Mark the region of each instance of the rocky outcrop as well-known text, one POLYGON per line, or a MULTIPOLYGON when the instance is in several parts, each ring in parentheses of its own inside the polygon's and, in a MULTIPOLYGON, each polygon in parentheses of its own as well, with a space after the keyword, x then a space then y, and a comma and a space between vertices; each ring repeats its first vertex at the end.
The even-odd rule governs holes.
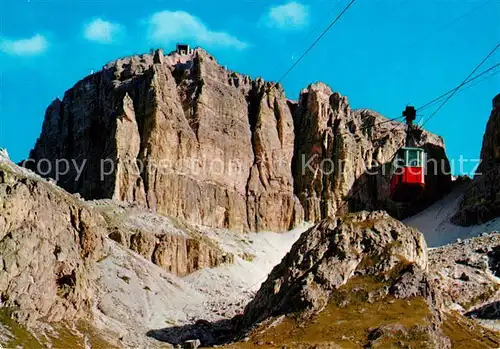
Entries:
POLYGON ((183 276, 204 268, 211 268, 216 267, 224 263, 232 262, 232 258, 215 246, 211 245, 208 241, 200 237, 199 239, 165 235, 160 237, 152 256, 152 261, 163 268, 178 275, 183 276))
MULTIPOLYGON (((275 267, 254 298, 246 307, 243 320, 244 326, 251 326, 265 319, 291 313, 316 313, 326 306, 335 291, 355 276, 389 276, 392 270, 402 263, 413 263, 422 270, 427 270, 427 248, 422 235, 417 231, 404 225, 382 212, 362 212, 339 218, 326 219, 303 234, 279 265, 275 267)), ((412 296, 407 292, 401 291, 401 286, 394 286, 397 294, 412 296)))
POLYGON ((430 250, 429 255, 429 272, 436 281, 437 289, 448 307, 464 313, 480 306, 500 300, 500 286, 496 277, 500 276, 500 236, 498 232, 458 242, 430 250))
POLYGON ((200 48, 187 55, 165 54, 160 50, 153 53, 121 59, 106 65, 103 70, 84 79, 67 91, 63 99, 54 101, 47 109, 41 135, 25 164, 39 173, 56 179, 60 186, 87 199, 109 198, 140 204, 157 212, 193 223, 214 227, 226 227, 236 231, 286 230, 305 220, 317 221, 334 213, 349 196, 348 210, 384 208, 396 216, 405 216, 441 196, 449 187, 450 175, 445 173, 448 166, 442 139, 425 132, 421 145, 428 149, 429 159, 439 164, 427 179, 428 185, 423 199, 409 207, 395 204, 389 200, 388 187, 391 166, 384 166, 385 174, 366 175, 374 163, 387 164, 401 144, 405 134, 402 125, 388 122, 384 117, 367 110, 351 110, 347 100, 322 84, 313 84, 303 91, 297 103, 287 100, 281 86, 229 71, 217 63, 213 57, 200 48))
POLYGON ((294 115, 295 129, 302 131, 296 133, 294 167, 295 192, 304 207, 305 219, 309 221, 316 221, 331 216, 340 208, 343 212, 365 210, 386 210, 394 216, 402 218, 419 210, 449 192, 451 180, 448 161, 444 149, 444 143, 441 138, 424 131, 418 145, 426 149, 427 161, 426 190, 419 200, 410 204, 398 204, 389 199, 389 186, 391 174, 391 162, 398 149, 404 145, 405 133, 405 126, 398 122, 390 122, 382 116, 370 110, 352 110, 346 97, 334 92, 323 83, 311 85, 301 93, 294 115))
POLYGON ((101 216, 58 187, 14 165, 4 155, 0 155, 0 306, 10 307, 15 310, 14 314, 21 322, 31 322, 42 317, 50 322, 62 320, 74 320, 89 310, 92 295, 91 278, 92 264, 103 255, 102 239, 105 233, 105 223, 101 216))
POLYGON ((478 168, 478 173, 484 173, 497 167, 500 165, 500 93, 492 101, 492 111, 486 127, 486 130, 483 138, 483 142, 481 152, 481 158, 482 162, 478 168))
POLYGON ((301 235, 290 251, 272 271, 242 315, 214 322, 195 319, 190 324, 159 329, 147 333, 154 338, 176 345, 182 345, 185 341, 199 339, 203 347, 220 346, 231 349, 262 347, 311 348, 388 348, 393 347, 410 348, 453 348, 462 346, 473 347, 497 348, 500 342, 497 332, 481 327, 477 322, 460 315, 458 302, 473 300, 475 309, 467 314, 473 317, 498 318, 498 301, 492 302, 499 292, 482 295, 488 285, 497 285, 497 280, 486 272, 499 273, 500 258, 498 233, 432 250, 428 253, 423 237, 419 232, 392 218, 386 213, 378 211, 373 213, 362 212, 324 220, 301 235))
POLYGON ((473 323, 461 316, 448 314, 433 276, 428 273, 429 265, 426 245, 422 235, 413 228, 408 227, 381 211, 363 212, 325 219, 302 234, 291 250, 272 271, 253 299, 245 308, 244 313, 231 319, 212 323, 200 320, 191 325, 151 332, 156 338, 177 344, 189 339, 199 338, 203 346, 227 344, 227 348, 251 348, 261 346, 283 346, 295 348, 393 347, 450 348, 463 341, 454 332, 467 333, 471 343, 498 343, 498 337, 489 331, 476 329, 473 323))
POLYGON ((225 252, 212 240, 192 227, 169 219, 135 206, 104 201, 98 201, 90 203, 104 215, 108 224, 109 237, 123 246, 132 250, 148 260, 168 271, 179 276, 184 276, 204 268, 213 268, 225 263, 233 263, 233 255, 225 252))
POLYGON ((470 187, 465 193, 463 198, 456 213, 452 218, 452 222, 459 225, 466 226, 481 224, 500 216, 500 114, 500 94, 493 99, 493 106, 483 139, 481 154, 481 163, 477 171, 473 182, 470 187))
POLYGON ((48 108, 40 137, 30 155, 32 168, 44 158, 52 161, 52 171, 40 165, 38 172, 56 178, 55 165, 57 159, 70 159, 70 172, 57 178, 60 185, 71 192, 78 192, 86 199, 110 198, 139 203, 166 215, 183 218, 192 223, 243 230, 286 230, 302 219, 301 207, 293 194, 293 183, 290 171, 294 138, 292 117, 284 93, 280 87, 228 71, 222 67, 205 51, 198 49, 190 56, 181 56, 176 53, 166 56, 159 50, 155 54, 130 57, 109 64, 101 71, 84 79, 66 93, 62 101, 58 99, 48 108), (77 170, 86 161, 79 176, 77 170))

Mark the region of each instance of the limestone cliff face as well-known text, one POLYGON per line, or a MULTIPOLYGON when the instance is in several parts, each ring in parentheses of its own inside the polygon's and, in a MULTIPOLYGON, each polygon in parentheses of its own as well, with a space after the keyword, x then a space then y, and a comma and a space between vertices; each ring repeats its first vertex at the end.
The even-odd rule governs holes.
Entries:
POLYGON ((452 218, 453 223, 466 226, 483 223, 500 216, 500 115, 500 94, 493 99, 492 111, 488 121, 483 139, 481 154, 481 158, 482 162, 478 168, 476 175, 471 185, 465 193, 463 198, 456 213, 452 218))
MULTIPOLYGON (((95 299, 97 263, 107 259, 111 252, 108 236, 173 274, 184 276, 200 269, 233 262, 233 255, 225 252, 214 241, 187 225, 175 224, 167 218, 150 211, 107 200, 92 202, 83 202, 54 184, 11 162, 5 152, 0 149, 0 308, 5 307, 13 311, 17 320, 24 324, 33 324, 42 319, 48 322, 71 321, 88 316, 95 299)), ((106 277, 115 278, 119 276, 113 274, 106 277)))
POLYGON ((492 100, 492 111, 486 127, 486 130, 483 138, 483 142, 481 152, 481 157, 482 161, 477 172, 482 173, 486 172, 500 165, 500 93, 492 100))
POLYGON ((173 221, 165 217, 139 207, 131 205, 114 203, 104 200, 91 203, 95 209, 103 214, 108 225, 109 237, 113 240, 130 249, 157 265, 170 272, 179 276, 184 276, 204 268, 216 267, 224 263, 232 263, 234 258, 232 254, 224 252, 216 243, 193 227, 173 221))
POLYGON ((196 239, 187 237, 180 235, 166 234, 159 236, 152 235, 145 232, 140 232, 129 235, 131 236, 121 235, 125 232, 119 231, 120 235, 112 234, 111 238, 115 239, 124 246, 136 252, 152 262, 170 272, 179 276, 184 276, 201 269, 215 267, 225 262, 233 260, 220 250, 202 239, 196 239))
MULTIPOLYGON (((55 179, 56 161, 63 159, 70 161, 69 171, 58 178, 58 184, 71 192, 77 192, 87 199, 109 198, 137 203, 163 214, 206 226, 230 228, 235 231, 286 230, 305 219, 315 221, 333 214, 344 199, 353 193, 348 210, 384 208, 398 215, 405 215, 407 209, 391 203, 388 197, 388 176, 366 176, 364 163, 373 159, 386 163, 399 145, 405 134, 401 126, 392 131, 392 123, 366 127, 387 119, 368 110, 353 111, 345 98, 321 84, 312 85, 302 93, 298 103, 288 101, 280 86, 229 71, 222 67, 205 51, 197 48, 191 55, 165 54, 160 50, 153 53, 121 59, 106 65, 103 70, 82 80, 66 93, 62 101, 56 100, 47 110, 41 135, 30 155, 32 169, 55 179), (317 169, 325 159, 344 164, 333 173, 325 174, 317 169), (53 168, 46 169, 48 162, 40 163, 41 159, 50 159, 53 168)), ((451 177, 438 175, 431 178, 423 203, 439 198, 451 177)), ((446 161, 442 139, 426 133, 423 145, 436 152, 433 156, 446 161)))
POLYGON ((225 70, 205 51, 198 49, 191 56, 165 55, 159 50, 153 55, 134 56, 108 64, 102 71, 83 80, 66 93, 62 101, 56 100, 47 110, 41 136, 31 154, 31 159, 75 159, 79 166, 86 161, 81 177, 74 169, 59 180, 59 185, 72 192, 78 192, 88 199, 110 198, 141 203, 161 213, 208 226, 226 226, 238 230, 285 230, 302 219, 300 206, 293 194, 293 182, 290 170, 293 153, 294 134, 292 117, 284 94, 280 87, 272 88, 270 84, 225 70), (110 174, 101 176, 102 171, 110 174))
POLYGON ((389 195, 389 187, 391 172, 390 163, 397 150, 404 145, 405 129, 403 124, 396 122, 390 122, 382 116, 370 110, 351 110, 347 98, 333 92, 326 85, 319 83, 310 86, 302 92, 294 116, 296 133, 294 166, 295 192, 303 205, 306 220, 315 221, 331 216, 339 209, 349 211, 385 209, 397 217, 403 217, 442 196, 450 187, 449 164, 444 151, 444 141, 439 137, 424 131, 419 145, 426 149, 427 157, 426 191, 419 200, 408 205, 397 204, 391 201, 389 195), (348 203, 344 204, 347 197, 348 203))

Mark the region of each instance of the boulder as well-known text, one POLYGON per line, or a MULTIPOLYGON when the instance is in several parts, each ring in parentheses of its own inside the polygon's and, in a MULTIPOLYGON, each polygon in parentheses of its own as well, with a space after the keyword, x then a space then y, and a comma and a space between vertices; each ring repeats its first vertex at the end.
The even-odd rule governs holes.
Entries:
POLYGON ((200 340, 196 339, 194 340, 189 340, 184 343, 183 348, 188 349, 197 349, 201 344, 200 340))

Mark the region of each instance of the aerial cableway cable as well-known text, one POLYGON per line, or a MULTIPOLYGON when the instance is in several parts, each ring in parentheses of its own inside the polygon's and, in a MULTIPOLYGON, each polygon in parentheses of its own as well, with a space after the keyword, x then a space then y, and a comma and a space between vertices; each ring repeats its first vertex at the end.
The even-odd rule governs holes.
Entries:
MULTIPOLYGON (((500 67, 500 63, 497 63, 484 71, 469 79, 464 83, 454 87, 447 92, 433 99, 429 102, 416 109, 420 111, 429 107, 440 100, 454 92, 457 93, 464 90, 464 86, 468 85, 477 80, 481 77, 493 71, 495 68, 500 67)), ((357 131, 362 131, 371 129, 376 127, 380 125, 392 122, 397 122, 405 117, 401 116, 400 117, 392 118, 371 124, 360 127, 357 131)), ((500 70, 483 79, 476 82, 476 84, 483 82, 500 72, 500 70)), ((396 125, 387 132, 388 135, 395 130, 399 125, 396 125)), ((279 148, 269 150, 274 151, 283 150, 283 148, 279 148)), ((347 135, 347 133, 341 133, 337 135, 347 135)), ((424 126, 422 124, 421 128, 424 126)))
POLYGON ((305 51, 291 66, 281 77, 275 85, 280 83, 300 62, 316 45, 328 32, 340 19, 356 0, 351 0, 349 3, 340 13, 318 37, 305 51))
MULTIPOLYGON (((467 77, 461 84, 442 95, 434 99, 420 107, 416 110, 421 110, 438 101, 447 96, 449 96, 432 115, 423 123, 422 127, 426 123, 463 87, 491 71, 500 65, 500 63, 497 64, 477 75, 472 77, 483 64, 500 46, 499 43, 479 64, 467 77)), ((304 53, 284 74, 273 87, 280 83, 307 54, 349 8, 355 0, 352 0, 340 14, 332 23, 304 53)), ((342 204, 338 206, 332 216, 337 216, 342 209, 349 203, 351 199, 355 197, 370 181, 366 180, 348 197, 343 200, 342 204)), ((362 130, 372 128, 381 124, 396 121, 402 118, 402 117, 387 120, 360 128, 362 130)), ((264 279, 250 286, 248 289, 250 289, 265 280, 264 279)), ((397 124, 391 128, 390 133, 400 126, 397 124)), ((400 146, 398 148, 391 158, 394 158, 398 153, 400 146)), ((468 13, 454 22, 458 21, 470 13, 468 13)), ((379 165, 375 167, 381 168, 383 166, 379 164, 379 165)))
MULTIPOLYGON (((419 111, 426 109, 437 102, 455 91, 456 87, 439 96, 435 98, 423 105, 416 109, 419 111)), ((463 87, 471 83, 479 78, 484 75, 485 75, 498 67, 500 67, 500 62, 473 77, 467 80, 468 81, 461 86, 463 87)), ((492 74, 489 78, 499 72, 494 72, 496 73, 492 74)))
POLYGON ((499 42, 489 53, 472 71, 463 81, 462 83, 457 86, 439 106, 427 119, 422 125, 422 127, 433 117, 439 112, 439 111, 467 82, 476 72, 484 63, 487 60, 493 55, 500 46, 499 42))

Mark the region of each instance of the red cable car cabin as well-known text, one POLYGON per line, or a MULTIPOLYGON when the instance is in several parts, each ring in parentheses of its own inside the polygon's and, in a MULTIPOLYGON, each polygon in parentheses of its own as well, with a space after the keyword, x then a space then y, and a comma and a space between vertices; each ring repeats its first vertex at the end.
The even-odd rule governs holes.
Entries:
POLYGON ((423 193, 425 186, 425 153, 422 148, 406 147, 402 147, 398 152, 393 162, 393 171, 390 186, 390 191, 392 200, 400 202, 408 202, 416 199, 423 193))

